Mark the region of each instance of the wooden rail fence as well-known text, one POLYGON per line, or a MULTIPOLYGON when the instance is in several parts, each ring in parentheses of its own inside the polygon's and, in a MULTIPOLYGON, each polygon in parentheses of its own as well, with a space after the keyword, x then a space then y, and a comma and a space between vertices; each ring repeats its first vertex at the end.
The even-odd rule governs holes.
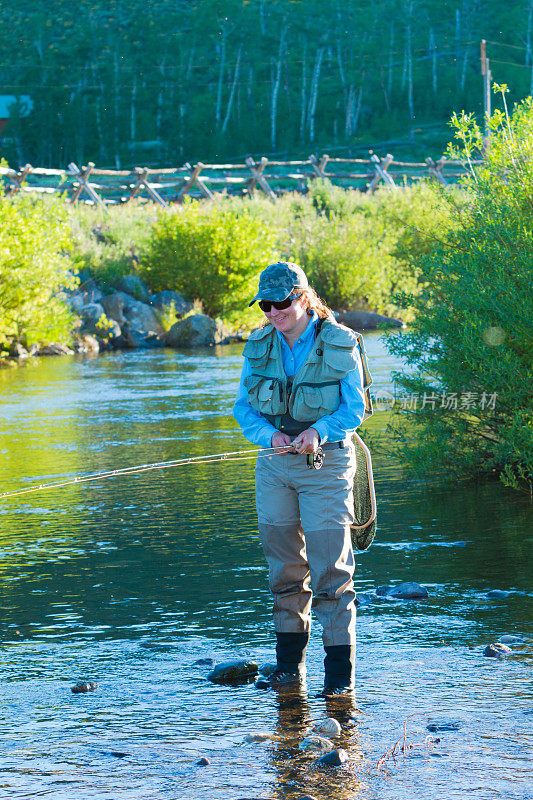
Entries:
POLYGON ((214 200, 220 193, 248 195, 259 189, 272 200, 288 191, 307 192, 309 179, 323 178, 345 188, 356 188, 362 191, 373 192, 380 186, 392 189, 430 178, 445 186, 454 183, 466 173, 462 163, 441 157, 437 162, 428 157, 424 162, 396 162, 391 154, 381 157, 372 153, 369 159, 318 157, 312 154, 307 161, 273 161, 264 157, 256 161, 251 157, 246 158, 244 164, 186 164, 182 167, 155 169, 140 167, 130 170, 97 169, 92 161, 81 168, 72 162, 66 170, 35 168, 28 164, 18 170, 0 167, 0 177, 8 193, 29 192, 49 194, 61 193, 72 203, 81 201, 103 207, 128 202, 137 196, 165 207, 171 203, 180 203, 186 195, 214 200))

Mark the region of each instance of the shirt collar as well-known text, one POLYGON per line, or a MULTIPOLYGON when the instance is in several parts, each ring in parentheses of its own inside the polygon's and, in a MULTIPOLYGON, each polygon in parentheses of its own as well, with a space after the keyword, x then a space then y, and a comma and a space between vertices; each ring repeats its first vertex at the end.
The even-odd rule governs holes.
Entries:
MULTIPOLYGON (((315 328, 319 318, 317 313, 313 310, 312 316, 309 321, 304 331, 296 341, 295 344, 299 344, 304 343, 310 340, 314 339, 315 328)), ((276 330, 277 335, 281 342, 287 346, 287 344, 281 332, 276 330)))

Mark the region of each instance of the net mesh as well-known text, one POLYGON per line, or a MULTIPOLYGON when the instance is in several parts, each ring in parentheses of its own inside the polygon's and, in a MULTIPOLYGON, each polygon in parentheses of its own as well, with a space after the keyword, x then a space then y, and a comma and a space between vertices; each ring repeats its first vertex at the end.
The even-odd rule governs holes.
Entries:
POLYGON ((371 461, 369 452, 358 436, 354 436, 354 441, 356 461, 356 469, 354 477, 354 522, 351 528, 352 544, 359 550, 366 550, 372 543, 376 534, 377 521, 375 511, 375 501, 371 461))

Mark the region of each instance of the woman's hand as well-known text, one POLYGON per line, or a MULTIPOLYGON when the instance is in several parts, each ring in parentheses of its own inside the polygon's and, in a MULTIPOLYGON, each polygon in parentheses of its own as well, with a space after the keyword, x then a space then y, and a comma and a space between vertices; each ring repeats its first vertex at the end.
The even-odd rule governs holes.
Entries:
POLYGON ((316 452, 320 443, 320 438, 318 432, 312 427, 305 430, 296 437, 292 442, 292 446, 296 452, 303 454, 311 454, 316 452))
POLYGON ((281 450, 276 453, 278 455, 285 455, 292 450, 291 445, 291 441, 290 437, 286 434, 278 431, 279 432, 274 433, 271 440, 271 444, 272 448, 286 447, 286 450, 281 450))

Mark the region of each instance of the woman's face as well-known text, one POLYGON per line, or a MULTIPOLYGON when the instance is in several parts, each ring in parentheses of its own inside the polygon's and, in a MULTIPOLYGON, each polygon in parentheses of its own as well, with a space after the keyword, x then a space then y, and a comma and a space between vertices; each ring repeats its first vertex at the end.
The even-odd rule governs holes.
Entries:
POLYGON ((309 319, 306 310, 306 304, 305 297, 302 296, 293 300, 292 304, 287 308, 282 310, 278 310, 272 305, 270 312, 265 312, 265 315, 270 323, 282 334, 292 334, 296 333, 299 335, 302 331, 302 326, 305 328, 309 319))

